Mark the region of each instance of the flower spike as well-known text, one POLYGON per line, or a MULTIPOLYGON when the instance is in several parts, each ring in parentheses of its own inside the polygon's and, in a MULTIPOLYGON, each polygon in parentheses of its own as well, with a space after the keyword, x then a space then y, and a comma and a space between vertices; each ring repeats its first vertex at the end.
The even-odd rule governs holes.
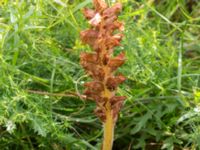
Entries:
POLYGON ((91 26, 90 29, 83 30, 80 34, 81 39, 84 44, 88 44, 93 50, 93 52, 85 52, 81 53, 80 58, 80 63, 85 70, 90 76, 93 80, 85 84, 86 90, 84 92, 89 99, 92 99, 96 102, 97 106, 95 110, 95 114, 100 118, 104 125, 104 139, 102 147, 102 150, 111 150, 112 148, 114 129, 118 116, 120 110, 126 97, 122 96, 116 96, 117 88, 126 79, 122 74, 116 75, 115 71, 125 62, 125 53, 123 52, 113 57, 113 53, 114 47, 119 46, 123 36, 121 32, 124 28, 123 22, 118 21, 117 16, 122 9, 121 3, 117 3, 110 7, 106 4, 104 0, 93 0, 94 9, 84 8, 83 13, 88 22, 91 26), (119 33, 114 33, 115 30, 119 33))

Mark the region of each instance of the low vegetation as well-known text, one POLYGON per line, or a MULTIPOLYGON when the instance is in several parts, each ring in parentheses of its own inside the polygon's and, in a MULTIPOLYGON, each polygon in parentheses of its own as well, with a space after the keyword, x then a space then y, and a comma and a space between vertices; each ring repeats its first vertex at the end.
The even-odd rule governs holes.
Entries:
MULTIPOLYGON (((103 133, 101 121, 94 114, 95 102, 83 99, 84 84, 90 80, 80 65, 80 52, 91 52, 90 47, 82 44, 79 32, 89 27, 82 13, 83 7, 92 8, 92 0, 41 0, 17 1, 0 0, 0 147, 4 150, 14 149, 19 150, 41 149, 50 150, 97 150, 101 148, 103 133)), ((141 149, 148 150, 196 150, 200 149, 200 35, 200 5, 199 0, 119 0, 124 5, 118 19, 125 23, 124 37, 120 46, 115 49, 114 56, 124 50, 126 57, 126 63, 117 70, 128 78, 118 89, 118 95, 127 96, 123 107, 120 112, 116 126, 113 150, 137 150, 141 149)), ((107 0, 106 2, 111 6, 115 1, 107 0)))

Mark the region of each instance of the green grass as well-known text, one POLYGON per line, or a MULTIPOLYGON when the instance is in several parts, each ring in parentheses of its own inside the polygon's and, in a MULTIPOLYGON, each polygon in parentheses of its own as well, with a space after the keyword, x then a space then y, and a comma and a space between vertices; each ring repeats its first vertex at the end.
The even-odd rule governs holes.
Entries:
MULTIPOLYGON (((81 44, 79 37, 79 31, 86 29, 88 25, 81 12, 82 7, 91 7, 91 0, 61 1, 45 0, 17 1, 0 0, 0 143, 1 149, 18 149, 73 150, 97 150, 101 148, 102 133, 102 127, 100 122, 93 113, 95 106, 94 102, 82 100, 78 95, 83 91, 83 84, 88 78, 79 64, 79 55, 81 51, 90 51, 89 47, 81 44)), ((127 76, 127 80, 119 89, 119 95, 126 95, 127 97, 117 123, 114 146, 114 150, 141 149, 149 150, 164 149, 170 150, 187 148, 193 150, 200 149, 200 118, 199 114, 200 104, 200 15, 200 2, 193 0, 132 0, 123 2, 123 10, 119 19, 125 22, 125 35, 121 47, 117 48, 115 52, 126 51, 126 63, 118 70, 127 76)))

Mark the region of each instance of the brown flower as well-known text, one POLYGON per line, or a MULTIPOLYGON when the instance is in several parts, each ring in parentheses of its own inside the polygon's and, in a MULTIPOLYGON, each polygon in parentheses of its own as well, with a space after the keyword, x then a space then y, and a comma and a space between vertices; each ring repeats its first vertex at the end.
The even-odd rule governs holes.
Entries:
POLYGON ((125 60, 125 55, 123 52, 121 53, 117 56, 113 58, 112 58, 108 61, 108 65, 111 69, 113 72, 115 70, 123 64, 124 64, 125 60))
POLYGON ((112 150, 112 145, 113 139, 114 127, 118 117, 118 114, 121 108, 126 97, 122 96, 116 96, 117 88, 126 78, 122 75, 116 75, 116 71, 125 61, 125 53, 123 52, 113 57, 113 52, 115 47, 120 45, 123 36, 124 35, 120 32, 124 30, 124 24, 117 19, 117 16, 122 9, 122 5, 119 3, 117 3, 111 7, 108 7, 104 0, 93 0, 94 10, 90 9, 84 8, 83 13, 85 17, 88 21, 91 26, 90 29, 85 30, 80 33, 81 39, 84 44, 88 44, 93 50, 93 52, 85 52, 81 53, 80 58, 80 63, 93 80, 85 84, 86 90, 84 92, 88 99, 93 99, 96 103, 96 108, 94 112, 100 119, 104 125, 104 139, 102 147, 102 150, 112 150))
POLYGON ((122 5, 119 3, 117 3, 111 7, 108 7, 106 3, 102 0, 93 0, 94 10, 85 8, 83 11, 84 16, 88 21, 91 26, 90 29, 85 30, 80 33, 81 39, 83 43, 90 45, 94 52, 85 52, 81 53, 80 58, 80 62, 83 67, 86 71, 91 77, 92 81, 85 84, 86 89, 85 92, 88 98, 92 98, 96 101, 97 105, 95 112, 103 122, 106 120, 106 112, 111 111, 115 120, 120 109, 123 103, 124 97, 115 96, 116 91, 118 86, 127 79, 122 75, 115 75, 115 71, 125 62, 125 53, 123 52, 112 58, 112 54, 115 46, 119 46, 123 36, 124 35, 120 33, 114 34, 115 29, 119 32, 123 30, 123 23, 117 20, 117 16, 122 9, 122 5))
POLYGON ((106 9, 107 8, 107 4, 102 0, 93 0, 93 3, 96 11, 100 12, 106 9))
POLYGON ((83 13, 87 20, 88 19, 92 19, 95 15, 95 11, 91 9, 85 8, 84 10, 83 8, 83 13))
POLYGON ((112 90, 116 90, 116 88, 117 88, 119 84, 123 83, 126 79, 123 75, 119 75, 117 76, 113 76, 108 78, 106 84, 107 88, 112 91, 112 90))

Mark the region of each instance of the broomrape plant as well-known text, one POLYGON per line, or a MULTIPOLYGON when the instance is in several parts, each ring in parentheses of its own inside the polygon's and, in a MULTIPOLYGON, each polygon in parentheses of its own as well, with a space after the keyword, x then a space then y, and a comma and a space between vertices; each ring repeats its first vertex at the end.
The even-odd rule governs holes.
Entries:
POLYGON ((104 137, 103 141, 102 150, 111 150, 113 144, 114 129, 118 116, 118 114, 126 97, 122 96, 116 96, 116 92, 118 85, 125 81, 125 77, 120 74, 116 74, 115 71, 123 64, 125 60, 125 55, 123 51, 118 56, 113 56, 114 47, 119 46, 121 40, 123 36, 120 32, 124 30, 123 23, 117 20, 117 14, 122 10, 122 6, 119 2, 110 7, 102 0, 93 0, 94 10, 86 8, 83 11, 84 16, 89 20, 89 24, 91 25, 90 29, 85 30, 80 33, 82 42, 89 45, 94 51, 90 53, 86 52, 81 53, 80 58, 80 62, 83 67, 93 80, 85 84, 86 89, 84 93, 88 97, 86 98, 92 99, 96 102, 97 106, 95 110, 95 113, 100 119, 103 123, 104 127, 104 137))

